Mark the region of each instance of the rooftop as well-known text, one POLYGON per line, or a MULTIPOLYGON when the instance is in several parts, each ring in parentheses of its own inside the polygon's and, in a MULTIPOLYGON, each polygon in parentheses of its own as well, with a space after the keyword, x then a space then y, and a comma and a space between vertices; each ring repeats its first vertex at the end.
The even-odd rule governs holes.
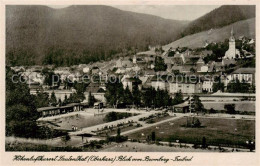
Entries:
POLYGON ((236 70, 232 73, 235 74, 243 74, 241 73, 246 74, 255 74, 255 68, 240 68, 236 70))
POLYGON ((180 104, 174 105, 174 107, 188 107, 189 105, 189 104, 185 102, 180 104))

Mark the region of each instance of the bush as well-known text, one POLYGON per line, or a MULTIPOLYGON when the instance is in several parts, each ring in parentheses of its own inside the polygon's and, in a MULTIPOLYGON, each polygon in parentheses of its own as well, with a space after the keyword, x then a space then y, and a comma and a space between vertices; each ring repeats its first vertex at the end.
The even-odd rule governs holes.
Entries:
POLYGON ((137 125, 136 123, 136 127, 142 127, 142 125, 138 123, 137 125))
POLYGON ((195 127, 201 127, 201 121, 200 123, 199 119, 196 119, 193 125, 195 127))
POLYGON ((128 140, 128 137, 126 136, 122 136, 118 135, 116 136, 109 137, 106 139, 110 142, 117 142, 118 143, 123 142, 128 140))
POLYGON ((109 122, 115 121, 120 119, 127 118, 133 116, 133 114, 129 113, 127 113, 123 112, 125 113, 114 112, 110 112, 107 114, 106 115, 104 118, 104 121, 109 122))
POLYGON ((139 118, 139 121, 144 121, 144 118, 139 118))
POLYGON ((201 127, 201 123, 198 118, 195 118, 193 117, 191 122, 191 119, 187 117, 187 119, 186 124, 182 125, 184 127, 192 127, 197 128, 201 127))
POLYGON ((227 113, 230 114, 235 114, 236 113, 235 108, 235 104, 228 104, 224 105, 224 107, 225 108, 227 113))
POLYGON ((145 122, 149 124, 151 124, 156 122, 152 119, 150 119, 145 122))
POLYGON ((218 112, 214 109, 212 107, 209 111, 209 113, 213 114, 218 112))

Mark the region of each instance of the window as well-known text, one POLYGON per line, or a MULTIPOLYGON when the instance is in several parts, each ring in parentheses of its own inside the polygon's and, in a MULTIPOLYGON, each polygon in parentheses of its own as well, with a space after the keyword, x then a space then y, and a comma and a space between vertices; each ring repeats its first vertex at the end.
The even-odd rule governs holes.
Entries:
POLYGON ((248 74, 244 75, 244 80, 247 81, 248 81, 248 75, 246 75, 248 74))

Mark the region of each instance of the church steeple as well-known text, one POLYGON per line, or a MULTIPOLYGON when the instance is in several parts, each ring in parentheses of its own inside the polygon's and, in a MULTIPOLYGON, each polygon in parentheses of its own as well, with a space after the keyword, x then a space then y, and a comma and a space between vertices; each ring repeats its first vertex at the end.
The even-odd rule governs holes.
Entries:
POLYGON ((233 25, 231 31, 231 36, 234 36, 233 27, 233 25))
POLYGON ((235 40, 233 28, 233 26, 232 26, 230 39, 229 40, 230 42, 234 42, 235 40))

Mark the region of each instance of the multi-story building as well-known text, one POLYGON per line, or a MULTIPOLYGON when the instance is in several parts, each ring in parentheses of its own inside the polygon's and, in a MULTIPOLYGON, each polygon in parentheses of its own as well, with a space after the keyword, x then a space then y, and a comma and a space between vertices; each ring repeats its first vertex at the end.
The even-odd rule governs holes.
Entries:
POLYGON ((255 68, 240 68, 236 70, 229 75, 227 77, 227 83, 230 83, 228 82, 239 80, 241 82, 252 84, 256 83, 255 82, 255 68))
POLYGON ((176 93, 180 91, 183 93, 189 94, 196 93, 201 93, 202 91, 202 84, 197 78, 187 77, 176 77, 176 79, 171 80, 169 83, 169 93, 173 94, 176 93))
POLYGON ((202 89, 202 91, 207 92, 213 92, 213 81, 214 83, 213 78, 203 78, 202 89))

